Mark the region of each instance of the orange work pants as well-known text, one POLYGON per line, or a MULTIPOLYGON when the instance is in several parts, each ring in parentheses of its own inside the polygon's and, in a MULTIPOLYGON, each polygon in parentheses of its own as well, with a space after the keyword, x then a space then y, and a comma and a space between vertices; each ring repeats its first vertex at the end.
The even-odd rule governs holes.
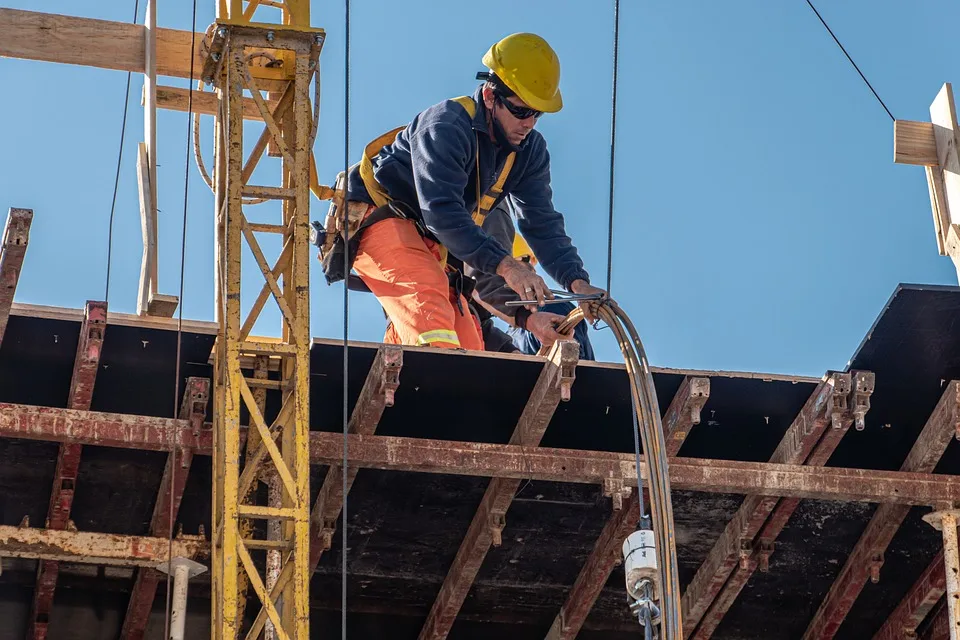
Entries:
POLYGON ((360 240, 353 268, 382 305, 390 320, 384 339, 384 343, 472 350, 484 350, 479 323, 470 310, 464 296, 459 294, 462 315, 456 303, 456 296, 441 265, 440 245, 422 237, 412 221, 396 218, 387 218, 365 229, 360 240))

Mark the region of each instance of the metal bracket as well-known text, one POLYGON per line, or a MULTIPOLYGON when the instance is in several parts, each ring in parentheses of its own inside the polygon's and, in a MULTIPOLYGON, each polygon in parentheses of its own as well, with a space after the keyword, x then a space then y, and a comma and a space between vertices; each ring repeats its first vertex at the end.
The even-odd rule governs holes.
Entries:
POLYGON ((492 540, 492 545, 499 548, 502 544, 502 531, 505 526, 505 514, 491 513, 489 523, 492 540))
POLYGON ((626 484, 622 478, 604 478, 603 483, 603 496, 612 498, 612 503, 613 511, 621 511, 623 504, 623 499, 631 494, 632 489, 632 485, 626 484))
POLYGON ((749 570, 750 562, 754 552, 754 544, 752 540, 740 537, 739 554, 739 565, 742 570, 749 570))
POLYGON ((828 409, 828 413, 832 428, 838 429, 843 427, 845 415, 849 415, 849 397, 851 389, 851 376, 848 374, 835 374, 833 378, 835 385, 831 398, 831 405, 828 409))
POLYGON ((865 429, 865 416, 870 408, 870 399, 875 387, 875 373, 866 371, 857 371, 853 373, 853 390, 851 394, 852 402, 852 411, 854 418, 854 425, 856 430, 861 431, 865 429))
POLYGON ((382 351, 383 357, 383 366, 381 382, 381 386, 384 396, 385 406, 390 407, 394 406, 395 398, 395 393, 398 388, 400 383, 399 379, 403 361, 403 351, 399 348, 385 349, 382 351))
POLYGON ((884 562, 884 554, 881 552, 872 555, 869 562, 870 579, 873 584, 877 584, 880 579, 880 570, 884 562))
POLYGON ((775 540, 760 539, 759 543, 758 558, 758 565, 759 569, 762 573, 766 573, 769 569, 769 559, 775 549, 775 540))
POLYGON ((561 401, 566 402, 570 400, 571 396, 571 389, 576 377, 576 368, 575 364, 562 364, 560 367, 560 376, 558 381, 558 385, 560 389, 561 397, 561 401))

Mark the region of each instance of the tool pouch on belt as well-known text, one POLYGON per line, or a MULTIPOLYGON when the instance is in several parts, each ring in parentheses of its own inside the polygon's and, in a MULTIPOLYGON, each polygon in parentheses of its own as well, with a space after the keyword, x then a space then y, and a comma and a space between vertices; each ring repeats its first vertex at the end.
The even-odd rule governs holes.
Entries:
POLYGON ((326 281, 331 284, 344 280, 350 272, 357 253, 363 232, 372 225, 389 218, 400 218, 405 217, 398 212, 396 207, 391 204, 376 208, 367 215, 372 206, 362 202, 347 202, 347 233, 344 232, 343 217, 337 214, 336 207, 332 205, 325 221, 326 226, 313 222, 315 244, 319 247, 319 257, 326 281), (345 264, 345 255, 347 248, 349 264, 345 264))

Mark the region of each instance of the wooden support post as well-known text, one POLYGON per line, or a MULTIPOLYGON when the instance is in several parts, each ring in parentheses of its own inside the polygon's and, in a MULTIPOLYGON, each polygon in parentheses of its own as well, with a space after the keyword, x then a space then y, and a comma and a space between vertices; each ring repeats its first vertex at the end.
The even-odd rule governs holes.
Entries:
MULTIPOLYGON (((781 498, 761 529, 755 540, 742 540, 739 563, 704 616, 692 637, 696 640, 708 640, 712 635, 756 570, 767 571, 770 557, 773 552, 776 540, 799 505, 800 498, 781 498)), ((855 371, 852 375, 850 400, 840 420, 824 432, 818 443, 804 462, 805 466, 824 467, 851 425, 856 423, 858 430, 863 428, 865 416, 875 384, 875 375, 869 372, 855 371)))
POLYGON ((158 256, 157 252, 158 232, 158 223, 157 219, 158 203, 157 161, 156 106, 157 71, 156 66, 157 0, 146 0, 145 26, 144 85, 144 134, 146 149, 146 165, 148 174, 149 196, 146 203, 149 208, 148 220, 152 227, 153 251, 150 267, 150 296, 158 294, 158 256))
MULTIPOLYGON (((615 566, 621 561, 622 553, 621 549, 624 539, 636 529, 640 516, 639 497, 634 491, 622 509, 614 511, 601 533, 595 546, 580 572, 575 583, 547 635, 546 640, 574 640, 580 631, 615 566)), ((691 428, 700 423, 700 413, 709 396, 709 378, 694 378, 686 377, 674 397, 662 421, 668 455, 672 457, 678 453, 691 428)), ((671 485, 675 486, 675 479, 671 477, 671 485)))
POLYGON ((0 243, 0 345, 8 322, 29 239, 29 232, 33 217, 33 211, 29 209, 10 208, 0 243))
MULTIPOLYGON (((374 434, 386 407, 393 406, 395 392, 399 385, 399 377, 403 360, 403 351, 399 346, 381 345, 370 369, 348 424, 348 432, 363 435, 374 434)), ((323 553, 330 548, 343 503, 343 468, 339 465, 331 464, 316 499, 311 515, 310 571, 315 569, 323 553)), ((347 466, 347 491, 351 488, 358 471, 358 466, 347 466)))
POLYGON ((931 123, 896 121, 894 129, 895 147, 894 161, 898 163, 924 166, 927 179, 939 255, 950 256, 960 274, 960 156, 957 149, 960 144, 955 104, 951 84, 945 83, 930 107, 931 123))
MULTIPOLYGON (((172 534, 193 458, 193 450, 181 446, 177 440, 175 431, 171 431, 170 448, 160 485, 151 522, 151 535, 160 538, 167 538, 172 534)), ((154 568, 138 568, 121 631, 121 640, 143 640, 158 585, 166 577, 154 568)), ((191 376, 187 380, 180 410, 180 419, 187 422, 191 431, 198 432, 203 428, 209 396, 210 380, 191 376)))
MULTIPOLYGON (((691 637, 721 591, 740 560, 742 550, 745 544, 749 547, 776 506, 777 499, 748 496, 727 526, 688 586, 682 598, 682 605, 685 638, 691 637)), ((814 449, 825 431, 839 424, 847 407, 847 398, 851 388, 851 375, 846 373, 832 373, 825 377, 808 399, 795 420, 787 430, 770 459, 774 463, 802 464, 814 449)))
MULTIPOLYGON (((867 580, 878 582, 884 553, 909 512, 909 507, 881 504, 867 526, 820 606, 803 636, 804 640, 826 640, 834 637, 855 602, 867 580)), ((955 438, 960 420, 960 381, 950 381, 901 467, 901 471, 931 473, 939 461, 951 440, 955 438)))
MULTIPOLYGON (((86 410, 90 408, 106 327, 107 303, 88 301, 85 308, 84 319, 81 325, 72 378, 68 395, 68 408, 76 410, 86 410)), ((46 529, 61 530, 72 528, 72 523, 69 519, 75 492, 82 446, 76 443, 61 443, 58 453, 46 524, 46 529)), ((58 577, 59 563, 54 560, 44 560, 39 563, 37 583, 34 593, 27 635, 28 640, 42 640, 47 637, 47 629, 58 577)))
MULTIPOLYGON (((419 636, 419 640, 442 640, 446 638, 491 546, 500 546, 506 513, 519 486, 520 480, 493 477, 488 485, 480 505, 467 531, 451 567, 441 587, 419 636)), ((510 444, 537 448, 562 398, 568 398, 579 353, 579 345, 574 341, 565 340, 556 342, 551 349, 544 367, 510 440, 510 444)))

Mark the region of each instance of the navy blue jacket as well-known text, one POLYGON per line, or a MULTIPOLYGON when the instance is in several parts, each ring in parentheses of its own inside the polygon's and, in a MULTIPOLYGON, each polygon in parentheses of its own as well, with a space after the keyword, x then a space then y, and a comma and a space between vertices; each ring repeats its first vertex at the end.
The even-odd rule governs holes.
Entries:
MULTIPOLYGON (((493 273, 509 251, 472 221, 471 212, 477 208, 477 157, 479 145, 480 193, 485 193, 498 178, 509 150, 502 149, 490 138, 480 86, 473 96, 478 108, 473 120, 460 104, 448 99, 419 113, 398 135, 394 143, 383 148, 373 160, 375 178, 392 199, 408 204, 415 211, 420 211, 424 225, 456 258, 481 271, 493 273)), ((518 227, 547 273, 566 290, 575 279, 590 280, 578 252, 565 231, 563 216, 553 207, 550 180, 550 161, 544 137, 533 129, 521 144, 499 202, 509 195, 518 215, 518 227)), ((373 204, 356 167, 350 171, 348 183, 349 199, 373 204)))

